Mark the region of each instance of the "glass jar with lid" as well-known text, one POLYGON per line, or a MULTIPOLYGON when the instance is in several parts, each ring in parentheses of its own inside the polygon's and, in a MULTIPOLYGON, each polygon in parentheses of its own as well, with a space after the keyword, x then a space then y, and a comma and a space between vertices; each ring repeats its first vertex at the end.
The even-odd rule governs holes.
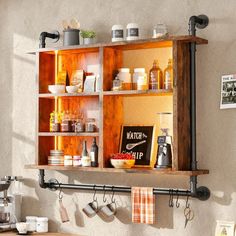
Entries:
POLYGON ((168 34, 167 26, 165 24, 161 23, 157 24, 153 29, 153 38, 159 38, 167 36, 168 34))
POLYGON ((96 130, 96 126, 95 119, 93 118, 87 118, 86 122, 85 123, 85 132, 95 132, 96 130))

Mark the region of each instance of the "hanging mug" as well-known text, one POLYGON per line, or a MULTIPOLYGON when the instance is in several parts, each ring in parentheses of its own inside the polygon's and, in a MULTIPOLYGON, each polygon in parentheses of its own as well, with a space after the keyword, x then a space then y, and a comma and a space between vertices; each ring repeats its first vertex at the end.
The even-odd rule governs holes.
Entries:
POLYGON ((92 217, 96 215, 98 211, 98 204, 97 200, 95 200, 91 202, 86 205, 82 210, 88 217, 92 217))

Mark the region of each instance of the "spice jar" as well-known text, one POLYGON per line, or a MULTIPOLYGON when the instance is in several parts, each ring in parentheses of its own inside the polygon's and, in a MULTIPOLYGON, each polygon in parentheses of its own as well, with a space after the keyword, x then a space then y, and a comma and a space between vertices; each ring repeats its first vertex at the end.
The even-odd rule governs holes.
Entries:
POLYGON ((94 118, 89 118, 86 120, 85 127, 85 132, 95 132, 96 127, 95 120, 94 118))
POLYGON ((169 34, 168 33, 167 26, 164 24, 160 23, 156 25, 153 30, 153 38, 160 38, 165 36, 169 34))
POLYGON ((60 114, 58 112, 54 111, 50 114, 50 132, 60 132, 60 114))
POLYGON ((133 78, 132 89, 137 90, 137 86, 138 76, 147 76, 147 74, 145 72, 145 68, 134 68, 133 78))
POLYGON ((122 25, 113 25, 112 28, 112 42, 114 42, 123 41, 124 39, 124 29, 122 25))
POLYGON ((84 132, 84 128, 85 130, 84 125, 84 124, 82 119, 77 119, 75 123, 75 132, 81 133, 79 132, 84 132))
POLYGON ((26 223, 28 223, 28 231, 31 232, 35 232, 36 230, 36 225, 37 217, 33 216, 26 216, 26 223))
POLYGON ((61 124, 61 132, 72 132, 72 121, 70 116, 69 111, 67 111, 63 114, 61 124))
POLYGON ((48 218, 46 217, 37 217, 36 231, 40 233, 47 233, 48 231, 48 218))
POLYGON ((73 164, 72 156, 70 155, 65 155, 64 158, 64 166, 72 166, 73 164))
POLYGON ((138 40, 139 38, 139 29, 138 24, 134 23, 130 23, 127 25, 126 32, 126 39, 129 40, 138 40))
POLYGON ((140 75, 139 77, 138 75, 137 86, 137 90, 147 90, 148 88, 147 80, 147 76, 140 75))
POLYGON ((75 155, 73 157, 73 166, 82 166, 82 163, 81 156, 75 155))

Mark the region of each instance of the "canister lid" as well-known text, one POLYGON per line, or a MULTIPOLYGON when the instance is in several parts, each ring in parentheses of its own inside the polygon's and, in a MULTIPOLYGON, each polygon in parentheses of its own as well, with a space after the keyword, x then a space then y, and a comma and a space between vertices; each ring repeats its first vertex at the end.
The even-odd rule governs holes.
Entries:
POLYGON ((145 68, 134 68, 134 72, 139 73, 145 73, 145 68))
POLYGON ((117 25, 113 25, 112 28, 112 30, 123 30, 123 26, 118 24, 117 25))
POLYGON ((37 217, 35 216, 26 216, 26 221, 36 221, 37 219, 37 217))
POLYGON ((48 220, 48 218, 46 217, 37 217, 37 221, 40 222, 47 222, 48 220))
POLYGON ((127 28, 138 28, 138 24, 136 23, 129 23, 128 25, 127 23, 127 28))
POLYGON ((72 156, 70 155, 64 155, 64 160, 71 160, 72 158, 72 156))

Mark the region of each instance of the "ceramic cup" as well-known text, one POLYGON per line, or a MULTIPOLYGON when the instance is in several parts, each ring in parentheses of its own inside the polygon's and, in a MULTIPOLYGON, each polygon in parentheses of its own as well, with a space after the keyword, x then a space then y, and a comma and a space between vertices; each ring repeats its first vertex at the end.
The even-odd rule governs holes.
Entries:
POLYGON ((89 217, 92 217, 96 215, 98 211, 98 205, 97 201, 94 201, 89 203, 82 209, 85 214, 89 217))
POLYGON ((24 222, 18 222, 17 224, 16 222, 16 227, 20 235, 21 234, 26 234, 28 230, 29 224, 30 223, 24 222))
POLYGON ((117 209, 115 202, 111 202, 113 203, 110 203, 102 207, 100 210, 104 215, 108 217, 112 216, 116 214, 116 207, 117 209))

